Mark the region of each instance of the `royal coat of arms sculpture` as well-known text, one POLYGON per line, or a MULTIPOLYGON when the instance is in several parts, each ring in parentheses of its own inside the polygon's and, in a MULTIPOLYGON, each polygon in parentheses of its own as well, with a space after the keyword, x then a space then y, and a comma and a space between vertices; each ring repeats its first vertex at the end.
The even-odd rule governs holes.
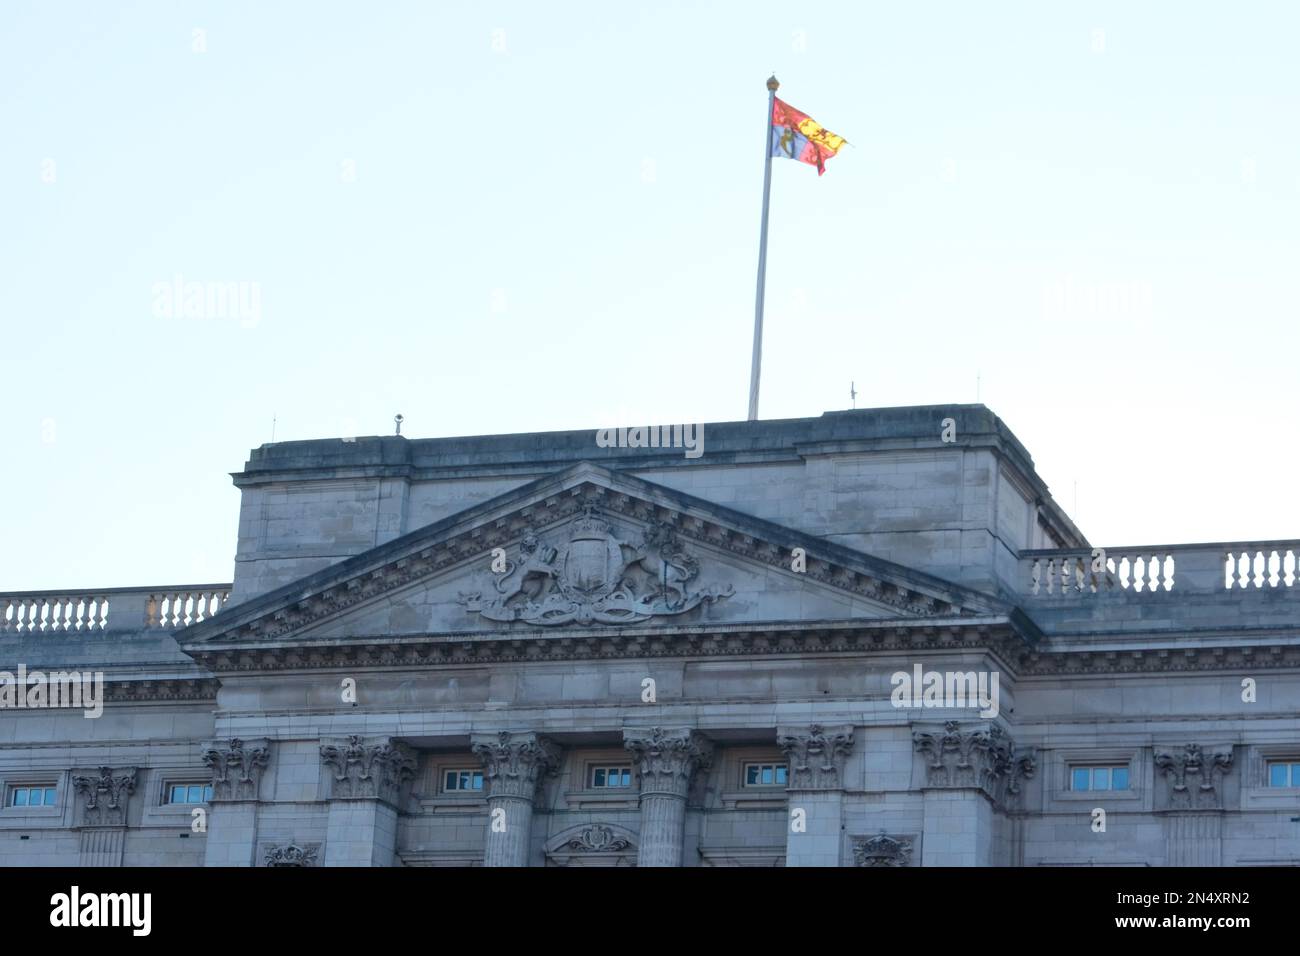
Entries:
POLYGON ((570 525, 568 539, 559 548, 545 543, 531 530, 522 537, 517 560, 507 560, 493 583, 499 597, 484 601, 481 592, 460 594, 467 610, 494 621, 518 621, 549 626, 576 623, 580 625, 638 623, 656 616, 677 615, 733 594, 731 585, 690 590, 700 568, 697 559, 686 551, 670 526, 661 523, 649 526, 638 542, 622 541, 592 507, 570 525))

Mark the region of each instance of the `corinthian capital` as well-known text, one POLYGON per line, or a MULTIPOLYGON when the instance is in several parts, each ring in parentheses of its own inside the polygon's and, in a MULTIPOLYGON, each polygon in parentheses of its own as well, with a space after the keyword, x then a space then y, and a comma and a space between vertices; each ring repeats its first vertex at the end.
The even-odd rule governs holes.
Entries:
POLYGON ((402 784, 414 776, 416 761, 413 751, 403 743, 386 739, 366 744, 360 735, 352 735, 346 738, 323 743, 320 752, 323 764, 332 772, 332 799, 380 799, 396 806, 402 784))
POLYGON ((560 750, 553 742, 534 733, 518 733, 503 732, 493 735, 475 735, 471 737, 471 748, 483 763, 488 783, 488 798, 508 797, 534 801, 538 788, 545 776, 555 771, 559 764, 560 750))
POLYGON ((927 786, 947 788, 979 788, 998 802, 1018 796, 1020 779, 1032 776, 1035 768, 1035 759, 1032 751, 1019 751, 1011 737, 998 724, 976 725, 965 729, 958 721, 949 720, 941 728, 930 726, 913 731, 914 749, 927 758, 927 786))
POLYGON ((647 729, 624 730, 625 746, 637 762, 641 793, 661 793, 685 798, 695 771, 710 767, 714 748, 709 740, 691 729, 664 729, 655 727, 647 729))
POLYGON ((1208 753, 1197 743, 1187 743, 1179 746, 1156 750, 1154 756, 1156 768, 1164 772, 1168 787, 1161 809, 1178 810, 1223 809, 1222 796, 1219 785, 1233 767, 1233 751, 1230 746, 1208 753))
POLYGON ((75 792, 82 797, 82 826, 121 826, 126 824, 127 799, 136 786, 137 768, 115 771, 108 767, 102 767, 93 775, 73 775, 72 782, 75 792))
POLYGON ((203 763, 212 771, 213 802, 232 800, 256 800, 262 774, 269 763, 270 753, 269 739, 264 738, 250 741, 234 738, 227 741, 212 741, 204 748, 203 763))
POLYGON ((795 728, 778 728, 777 745, 785 752, 790 765, 790 790, 828 790, 839 789, 843 787, 842 773, 845 761, 853 746, 853 727, 849 725, 826 728, 817 723, 807 727, 795 728))

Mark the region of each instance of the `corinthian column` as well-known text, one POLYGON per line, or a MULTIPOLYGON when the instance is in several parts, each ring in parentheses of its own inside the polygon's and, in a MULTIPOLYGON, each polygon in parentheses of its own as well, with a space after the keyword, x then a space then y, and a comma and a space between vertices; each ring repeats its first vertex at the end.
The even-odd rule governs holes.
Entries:
POLYGON ((527 866, 533 809, 539 787, 546 775, 554 772, 559 762, 559 748, 545 738, 532 733, 500 733, 495 735, 473 736, 471 740, 472 750, 483 762, 487 779, 489 816, 484 858, 484 866, 527 866))
POLYGON ((640 791, 640 830, 638 866, 653 867, 674 867, 682 865, 686 799, 694 773, 709 766, 712 758, 712 744, 700 734, 688 729, 665 730, 657 727, 649 729, 624 730, 625 745, 636 761, 640 791))

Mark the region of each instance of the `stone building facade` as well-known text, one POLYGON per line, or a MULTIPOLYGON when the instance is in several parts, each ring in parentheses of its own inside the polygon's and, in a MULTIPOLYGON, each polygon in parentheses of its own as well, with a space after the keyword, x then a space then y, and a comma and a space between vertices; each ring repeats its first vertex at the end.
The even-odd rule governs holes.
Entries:
POLYGON ((703 425, 703 454, 689 458, 680 447, 606 447, 592 431, 425 440, 391 437, 278 443, 257 448, 234 482, 243 494, 233 583, 0 594, 0 671, 103 673, 103 714, 38 707, 0 710, 0 860, 9 865, 410 866, 1300 865, 1300 541, 1094 548, 1050 495, 1024 447, 986 407, 962 405, 835 412, 811 419, 703 425))

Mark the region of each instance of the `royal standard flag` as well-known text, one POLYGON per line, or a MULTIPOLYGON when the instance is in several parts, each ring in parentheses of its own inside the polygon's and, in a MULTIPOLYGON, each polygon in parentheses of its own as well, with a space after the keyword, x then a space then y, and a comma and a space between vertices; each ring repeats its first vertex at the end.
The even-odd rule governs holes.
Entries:
POLYGON ((844 138, 827 130, 804 113, 775 97, 771 122, 771 146, 770 155, 795 159, 816 166, 820 176, 825 172, 824 161, 837 154, 839 148, 846 142, 844 138))

